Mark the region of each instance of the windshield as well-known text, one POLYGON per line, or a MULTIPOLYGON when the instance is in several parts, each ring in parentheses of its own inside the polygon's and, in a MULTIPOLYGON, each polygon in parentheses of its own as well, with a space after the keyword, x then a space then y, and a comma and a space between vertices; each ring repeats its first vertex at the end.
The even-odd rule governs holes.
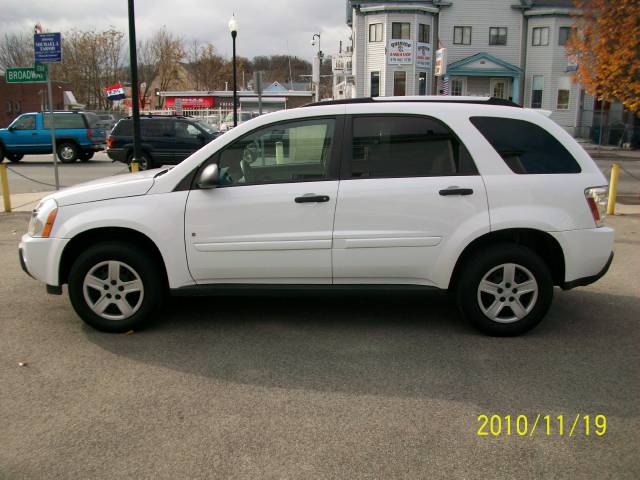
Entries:
MULTIPOLYGON (((238 114, 238 119, 240 122, 249 120, 253 117, 251 112, 242 112, 238 114)), ((230 123, 233 122, 233 113, 231 112, 226 115, 224 122, 230 123)))
POLYGON ((215 130, 211 128, 211 126, 206 123, 206 122, 202 120, 199 120, 196 122, 200 128, 209 134, 213 134, 217 132, 215 130))

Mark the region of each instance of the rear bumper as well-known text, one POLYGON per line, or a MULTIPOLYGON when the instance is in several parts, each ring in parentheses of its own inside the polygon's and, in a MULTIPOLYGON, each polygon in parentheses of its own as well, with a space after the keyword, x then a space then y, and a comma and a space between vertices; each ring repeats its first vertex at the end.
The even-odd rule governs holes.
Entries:
POLYGON ((102 143, 100 144, 93 144, 91 145, 87 148, 84 150, 96 152, 102 151, 106 149, 106 144, 102 143))
POLYGON ((577 287, 584 286, 594 283, 604 276, 608 271, 613 260, 614 256, 614 252, 611 252, 608 260, 604 267, 598 273, 594 275, 573 280, 572 281, 563 283, 560 287, 564 290, 569 290, 577 287))
POLYGON ((128 163, 126 161, 126 153, 124 149, 107 149, 106 153, 110 159, 124 163, 128 163))
POLYGON ((565 263, 564 268, 565 272, 564 281, 561 285, 562 288, 567 289, 590 284, 601 278, 607 271, 613 258, 614 230, 608 227, 598 227, 600 228, 584 229, 550 233, 559 243, 563 251, 565 263))

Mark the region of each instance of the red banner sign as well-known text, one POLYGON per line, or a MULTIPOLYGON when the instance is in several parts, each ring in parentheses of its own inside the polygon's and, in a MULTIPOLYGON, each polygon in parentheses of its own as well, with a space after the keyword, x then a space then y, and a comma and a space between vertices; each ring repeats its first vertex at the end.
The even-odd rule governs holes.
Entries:
POLYGON ((175 106, 176 99, 180 99, 182 108, 186 109, 209 108, 215 107, 214 97, 210 96, 195 96, 189 97, 179 96, 181 97, 175 96, 177 97, 166 97, 164 105, 167 108, 174 108, 175 106))

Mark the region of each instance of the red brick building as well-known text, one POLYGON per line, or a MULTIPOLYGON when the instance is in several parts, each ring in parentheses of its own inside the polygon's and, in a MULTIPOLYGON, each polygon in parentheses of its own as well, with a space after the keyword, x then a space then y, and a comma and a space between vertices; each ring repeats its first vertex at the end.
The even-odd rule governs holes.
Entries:
MULTIPOLYGON (((4 76, 0 76, 0 129, 8 126, 10 122, 23 112, 42 111, 47 104, 47 87, 46 83, 23 84, 6 84, 4 76)), ((52 92, 54 108, 61 111, 64 107, 63 91, 66 85, 62 82, 58 82, 52 81, 52 92)))

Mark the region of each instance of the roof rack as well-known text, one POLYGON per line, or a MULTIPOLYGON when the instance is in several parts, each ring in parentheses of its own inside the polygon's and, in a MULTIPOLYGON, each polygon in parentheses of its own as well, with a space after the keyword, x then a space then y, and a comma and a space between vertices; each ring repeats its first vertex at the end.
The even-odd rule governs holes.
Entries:
POLYGON ((476 104, 496 106, 503 106, 523 108, 518 104, 509 100, 493 97, 450 96, 396 96, 394 97, 364 97, 336 100, 331 100, 315 102, 304 105, 305 107, 314 106, 354 104, 379 103, 398 103, 402 102, 415 103, 445 103, 468 104, 476 104))
MULTIPOLYGON (((193 119, 194 117, 186 115, 165 114, 157 113, 142 113, 138 116, 142 119, 145 118, 172 118, 189 119, 193 119)), ((133 118, 132 115, 128 116, 123 118, 129 119, 133 118)))

